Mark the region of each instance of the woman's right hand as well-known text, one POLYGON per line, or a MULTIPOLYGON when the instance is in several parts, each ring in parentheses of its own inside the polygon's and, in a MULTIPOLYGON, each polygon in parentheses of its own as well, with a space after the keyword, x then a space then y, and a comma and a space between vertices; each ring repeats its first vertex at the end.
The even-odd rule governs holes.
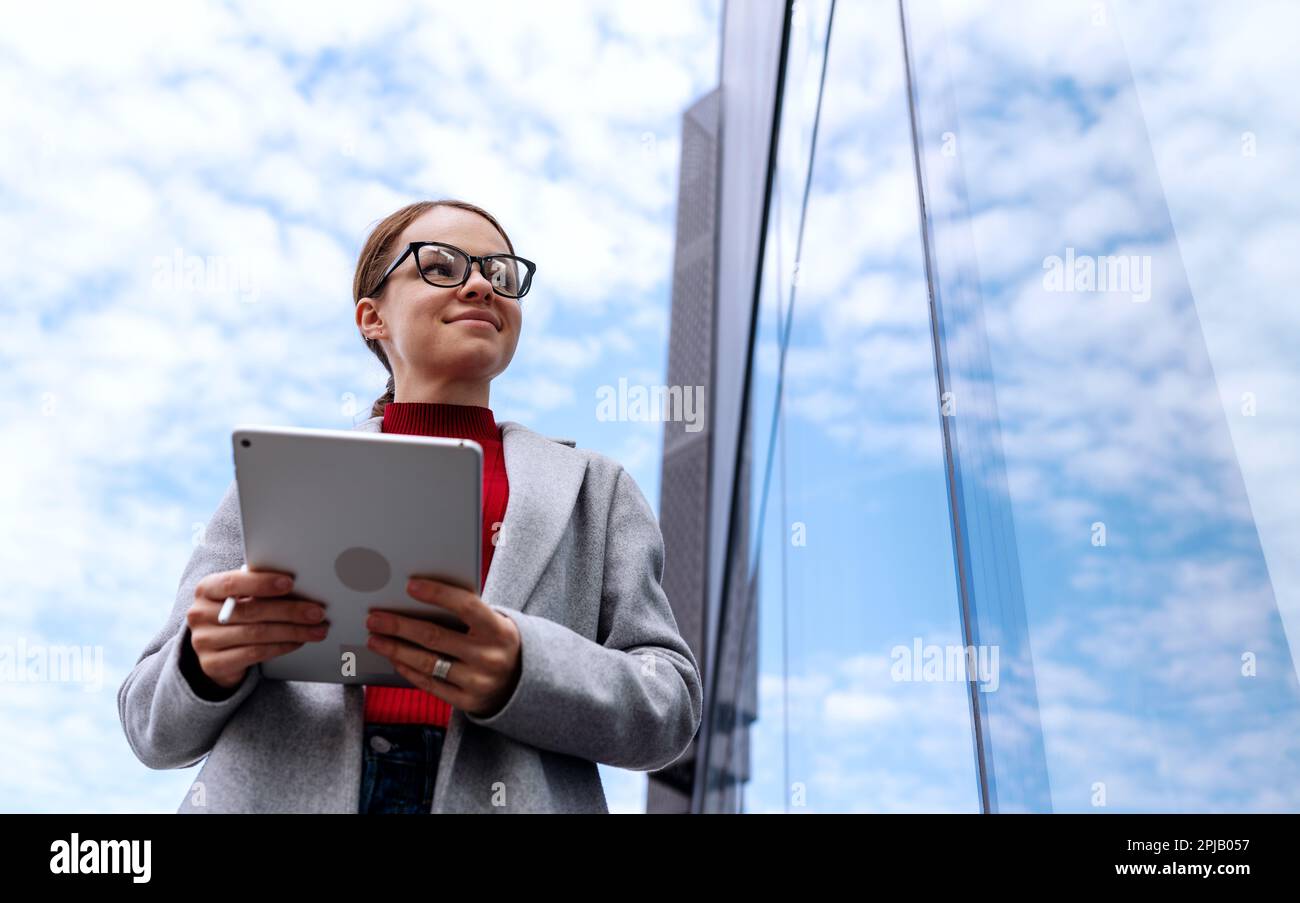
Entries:
POLYGON ((186 615, 191 635, 191 644, 204 675, 227 690, 239 686, 251 665, 291 652, 307 642, 318 642, 326 637, 329 624, 324 619, 324 607, 320 603, 291 595, 292 581, 281 587, 276 581, 288 575, 272 571, 252 571, 241 569, 210 574, 199 581, 195 589, 195 598, 186 615), (228 596, 236 596, 236 606, 227 624, 218 623, 218 615, 228 596))

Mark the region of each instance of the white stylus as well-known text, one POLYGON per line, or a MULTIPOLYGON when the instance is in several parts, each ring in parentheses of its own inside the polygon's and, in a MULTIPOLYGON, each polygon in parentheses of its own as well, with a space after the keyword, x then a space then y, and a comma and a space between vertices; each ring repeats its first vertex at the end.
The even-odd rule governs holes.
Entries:
MULTIPOLYGON (((218 622, 221 624, 227 624, 236 606, 236 598, 234 595, 227 597, 218 615, 218 622)), ((243 572, 249 571, 246 563, 240 567, 243 572)))

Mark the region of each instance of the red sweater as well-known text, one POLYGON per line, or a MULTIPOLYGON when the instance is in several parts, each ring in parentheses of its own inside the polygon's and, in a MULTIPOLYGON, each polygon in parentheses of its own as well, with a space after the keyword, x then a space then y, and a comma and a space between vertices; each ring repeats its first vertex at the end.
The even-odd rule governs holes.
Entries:
MULTIPOLYGON (((485 585, 495 546, 492 540, 503 518, 508 499, 508 486, 500 431, 490 408, 480 406, 425 402, 388 403, 383 410, 382 432, 472 439, 483 447, 483 525, 481 579, 485 585)), ((442 699, 421 689, 379 686, 365 686, 365 722, 398 723, 417 723, 447 726, 452 707, 442 699)))

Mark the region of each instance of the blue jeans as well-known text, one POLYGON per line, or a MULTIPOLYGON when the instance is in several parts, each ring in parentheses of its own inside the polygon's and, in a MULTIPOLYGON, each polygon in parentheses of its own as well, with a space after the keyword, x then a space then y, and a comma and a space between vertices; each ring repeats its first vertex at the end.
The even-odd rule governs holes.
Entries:
POLYGON ((364 730, 363 751, 363 769, 358 812, 364 814, 430 814, 440 755, 445 737, 445 727, 422 724, 387 724, 367 723, 364 730))

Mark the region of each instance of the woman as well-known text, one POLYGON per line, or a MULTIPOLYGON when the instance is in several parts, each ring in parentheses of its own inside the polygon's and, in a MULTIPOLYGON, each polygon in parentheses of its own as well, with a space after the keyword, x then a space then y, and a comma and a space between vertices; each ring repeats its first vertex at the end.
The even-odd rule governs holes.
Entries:
POLYGON ((472 437, 485 448, 483 596, 433 581, 403 587, 413 599, 450 608, 471 628, 459 634, 390 612, 370 620, 371 648, 390 659, 414 689, 264 680, 255 664, 329 636, 323 606, 276 584, 277 574, 245 571, 236 484, 232 481, 183 573, 171 616, 118 690, 119 713, 133 753, 151 768, 181 768, 207 758, 179 812, 608 812, 596 763, 643 771, 662 769, 685 754, 700 724, 703 690, 695 656, 680 635, 662 587, 663 539, 653 513, 632 477, 612 458, 495 418, 488 406, 490 381, 508 367, 520 337, 522 305, 533 271, 489 212, 463 201, 445 200, 409 204, 378 223, 363 246, 354 277, 355 321, 365 341, 391 374, 388 389, 357 429, 472 437), (229 595, 240 602, 225 625, 216 616, 229 595))

